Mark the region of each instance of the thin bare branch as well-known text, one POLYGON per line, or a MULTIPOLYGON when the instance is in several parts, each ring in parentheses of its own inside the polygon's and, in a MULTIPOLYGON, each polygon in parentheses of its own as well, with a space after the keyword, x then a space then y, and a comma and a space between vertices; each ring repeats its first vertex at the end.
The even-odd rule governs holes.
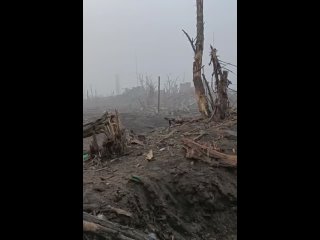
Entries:
POLYGON ((191 39, 187 32, 182 29, 183 33, 185 34, 189 41, 191 45, 194 52, 195 54, 196 50, 196 49, 194 45, 194 40, 191 39))

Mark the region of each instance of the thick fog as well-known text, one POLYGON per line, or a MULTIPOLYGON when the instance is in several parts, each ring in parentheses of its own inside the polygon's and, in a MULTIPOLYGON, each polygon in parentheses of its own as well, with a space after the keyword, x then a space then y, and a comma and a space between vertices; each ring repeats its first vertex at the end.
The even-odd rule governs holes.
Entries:
MULTIPOLYGON (((83 77, 84 91, 91 88, 100 95, 111 95, 116 88, 116 76, 118 76, 120 89, 129 88, 137 85, 136 73, 151 75, 155 81, 159 75, 164 82, 169 73, 173 78, 179 77, 180 82, 192 82, 192 73, 193 53, 190 44, 181 29, 185 30, 191 37, 195 38, 196 28, 196 0, 84 0, 83 42, 83 77)), ((206 64, 205 71, 208 80, 211 79, 212 66, 208 66, 210 45, 214 42, 214 46, 218 51, 219 59, 237 65, 237 0, 204 0, 204 32, 205 36, 204 45, 203 64, 206 64)), ((229 77, 233 84, 231 88, 236 89, 237 80, 235 67, 228 65, 227 68, 231 70, 229 77)))

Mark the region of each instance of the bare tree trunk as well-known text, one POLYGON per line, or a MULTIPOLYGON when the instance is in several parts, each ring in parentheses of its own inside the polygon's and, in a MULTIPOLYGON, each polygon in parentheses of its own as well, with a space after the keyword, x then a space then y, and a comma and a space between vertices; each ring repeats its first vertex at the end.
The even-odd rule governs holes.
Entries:
POLYGON ((204 42, 204 33, 203 12, 203 0, 196 0, 197 8, 197 38, 195 46, 196 48, 195 52, 195 56, 193 66, 193 80, 197 97, 199 109, 202 114, 207 117, 209 117, 210 113, 210 112, 207 100, 205 93, 205 89, 203 83, 201 75, 202 63, 203 50, 204 42))
POLYGON ((208 117, 210 116, 210 112, 208 102, 206 96, 201 74, 202 66, 203 47, 204 43, 204 34, 203 11, 203 0, 196 0, 197 8, 197 33, 196 42, 194 46, 194 40, 191 39, 187 33, 183 30, 187 37, 190 42, 195 54, 194 58, 193 67, 193 79, 198 106, 200 112, 203 116, 208 117))
POLYGON ((223 115, 223 119, 224 117, 225 119, 228 108, 228 101, 229 103, 228 96, 228 71, 223 71, 222 77, 220 83, 221 81, 220 87, 220 91, 218 93, 220 100, 221 108, 223 115))

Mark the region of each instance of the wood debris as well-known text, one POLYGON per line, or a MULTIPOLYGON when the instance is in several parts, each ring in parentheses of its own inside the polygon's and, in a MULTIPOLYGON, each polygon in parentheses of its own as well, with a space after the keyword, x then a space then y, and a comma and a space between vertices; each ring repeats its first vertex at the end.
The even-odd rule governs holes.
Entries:
POLYGON ((164 119, 168 121, 170 127, 175 126, 179 126, 185 123, 192 123, 197 122, 204 119, 202 118, 204 117, 188 118, 171 118, 165 117, 164 119))
POLYGON ((175 129, 173 130, 169 133, 166 135, 159 141, 158 141, 157 145, 158 144, 171 137, 174 133, 178 131, 179 130, 175 129))
POLYGON ((122 215, 132 218, 132 213, 129 212, 125 210, 118 208, 113 207, 109 205, 108 204, 107 209, 119 215, 122 215))
POLYGON ((185 138, 183 138, 182 141, 187 152, 186 153, 186 157, 188 158, 200 160, 220 166, 225 167, 236 167, 237 165, 237 156, 235 155, 230 155, 223 153, 222 153, 207 146, 200 144, 196 142, 191 139, 185 138), (215 160, 211 161, 211 157, 217 160, 215 163, 215 160))

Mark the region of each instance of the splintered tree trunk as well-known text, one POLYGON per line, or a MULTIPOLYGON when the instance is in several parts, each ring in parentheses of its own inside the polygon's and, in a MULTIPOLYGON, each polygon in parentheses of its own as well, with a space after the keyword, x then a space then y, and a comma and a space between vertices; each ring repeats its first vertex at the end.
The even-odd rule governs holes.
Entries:
POLYGON ((199 110, 204 117, 209 117, 210 113, 208 102, 206 96, 201 74, 202 66, 203 47, 204 43, 204 34, 203 11, 203 0, 196 0, 197 8, 197 37, 195 47, 195 54, 193 66, 193 80, 195 88, 195 93, 196 93, 199 110))
POLYGON ((117 111, 115 111, 115 114, 110 114, 107 112, 100 118, 93 122, 88 123, 83 125, 83 138, 85 138, 93 136, 93 140, 92 149, 96 152, 99 147, 95 138, 97 134, 103 133, 105 135, 105 139, 102 146, 102 151, 107 158, 115 156, 119 156, 123 155, 126 149, 126 138, 125 134, 124 129, 122 129, 117 111))
POLYGON ((213 73, 215 77, 216 81, 217 98, 216 98, 214 106, 214 114, 213 116, 215 121, 223 120, 226 116, 226 115, 228 108, 228 96, 227 89, 229 84, 228 77, 228 72, 223 70, 223 74, 216 54, 217 50, 210 46, 211 48, 211 61, 213 65, 213 73))
POLYGON ((218 93, 220 100, 221 107, 222 113, 222 118, 224 119, 226 117, 226 113, 228 109, 228 95, 227 91, 228 85, 228 71, 223 71, 222 78, 221 77, 220 91, 218 93))

